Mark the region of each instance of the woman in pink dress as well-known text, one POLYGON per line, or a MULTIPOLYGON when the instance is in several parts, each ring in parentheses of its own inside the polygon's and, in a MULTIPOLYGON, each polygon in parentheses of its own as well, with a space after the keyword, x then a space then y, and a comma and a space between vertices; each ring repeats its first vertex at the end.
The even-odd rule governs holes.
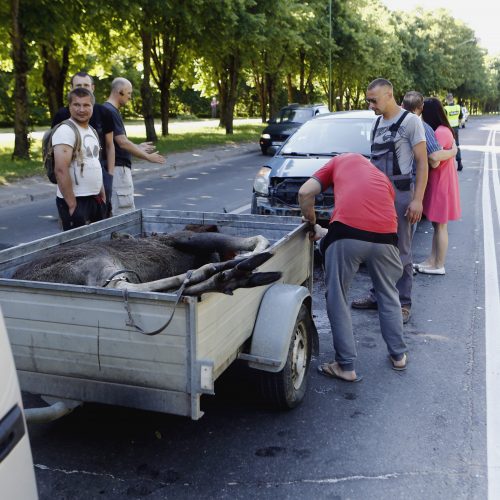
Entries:
MULTIPOLYGON (((423 213, 432 223, 434 230, 431 254, 421 263, 416 265, 416 269, 421 273, 428 274, 445 275, 445 262, 448 246, 448 234, 447 223, 451 220, 458 220, 461 216, 460 199, 458 177, 455 165, 455 157, 439 163, 436 167, 430 169, 428 180, 423 202, 423 213)), ((451 149, 455 140, 453 131, 450 126, 441 102, 436 98, 425 98, 422 118, 435 131, 436 139, 444 149, 451 149)))

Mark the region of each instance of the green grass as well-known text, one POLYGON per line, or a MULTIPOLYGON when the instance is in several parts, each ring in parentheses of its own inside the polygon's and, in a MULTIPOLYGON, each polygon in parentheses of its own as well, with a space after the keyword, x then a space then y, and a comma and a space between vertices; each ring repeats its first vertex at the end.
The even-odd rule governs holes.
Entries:
POLYGON ((36 175, 40 175, 44 173, 41 155, 41 141, 33 141, 31 148, 31 160, 12 160, 13 147, 3 146, 5 147, 0 147, 0 186, 16 180, 36 175))
MULTIPOLYGON (((233 135, 226 135, 225 130, 217 127, 204 126, 201 121, 199 125, 194 129, 180 127, 175 129, 166 137, 159 137, 157 148, 161 154, 166 154, 186 151, 213 146, 221 146, 235 144, 241 142, 257 142, 264 125, 257 123, 252 123, 235 125, 233 135)), ((41 140, 34 139, 31 148, 32 160, 12 160, 13 144, 9 144, 10 141, 2 140, 0 132, 0 186, 27 177, 44 174, 41 155, 41 140)), ((137 143, 145 141, 145 136, 129 135, 130 139, 137 143)))

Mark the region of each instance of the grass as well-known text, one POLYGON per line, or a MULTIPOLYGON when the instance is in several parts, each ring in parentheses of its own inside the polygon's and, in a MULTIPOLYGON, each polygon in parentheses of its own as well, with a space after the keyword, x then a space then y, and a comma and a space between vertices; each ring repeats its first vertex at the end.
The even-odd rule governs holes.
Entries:
MULTIPOLYGON (((233 135, 226 135, 224 129, 208 125, 202 121, 194 125, 184 126, 180 123, 170 127, 170 134, 166 137, 159 137, 156 147, 161 154, 166 154, 186 151, 213 146, 221 146, 235 144, 241 142, 253 142, 257 144, 261 132, 263 128, 262 124, 252 120, 251 122, 235 124, 233 135)), ((32 141, 31 152, 32 160, 12 160, 13 144, 13 138, 0 132, 0 186, 23 178, 44 174, 41 153, 41 139, 39 134, 32 141)), ((127 133, 131 140, 137 143, 145 141, 145 134, 142 124, 135 122, 127 123, 126 127, 131 131, 127 133)))

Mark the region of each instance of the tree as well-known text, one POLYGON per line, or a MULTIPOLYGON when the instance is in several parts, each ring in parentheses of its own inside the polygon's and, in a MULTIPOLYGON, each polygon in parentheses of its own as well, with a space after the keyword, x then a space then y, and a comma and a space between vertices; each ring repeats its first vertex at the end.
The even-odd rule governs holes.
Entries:
POLYGON ((157 86, 160 90, 160 113, 162 125, 162 136, 168 135, 168 127, 172 84, 178 75, 180 64, 186 66, 188 62, 188 55, 194 48, 193 40, 202 30, 202 22, 201 10, 202 2, 182 1, 169 2, 159 1, 156 6, 157 11, 154 20, 154 24, 151 53, 153 64, 152 76, 157 86))
POLYGON ((22 20, 22 16, 20 4, 20 0, 10 0, 10 9, 11 31, 10 36, 12 48, 12 54, 13 68, 15 80, 14 95, 15 110, 14 123, 15 142, 13 154, 13 159, 29 159, 29 151, 28 128, 29 119, 28 98, 27 75, 29 68, 25 32, 22 20))
POLYGON ((222 0, 218 2, 206 2, 203 7, 203 21, 205 26, 198 52, 217 86, 221 113, 220 126, 225 127, 227 135, 233 133, 234 110, 238 95, 238 90, 242 76, 242 69, 248 60, 252 51, 255 38, 259 32, 259 27, 263 22, 262 15, 251 12, 255 5, 254 0, 222 0))

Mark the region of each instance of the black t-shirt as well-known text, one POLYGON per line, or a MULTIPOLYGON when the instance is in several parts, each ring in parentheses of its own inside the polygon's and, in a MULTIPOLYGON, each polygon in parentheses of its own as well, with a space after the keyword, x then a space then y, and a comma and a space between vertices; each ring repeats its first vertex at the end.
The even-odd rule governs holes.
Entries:
MULTIPOLYGON (((96 131, 98 135, 100 146, 100 162, 103 168, 107 169, 107 160, 105 142, 105 135, 114 131, 112 114, 106 107, 100 104, 94 104, 93 113, 90 119, 89 123, 96 131)), ((52 121, 51 127, 52 127, 71 117, 70 116, 69 108, 65 107, 58 110, 52 121)))
MULTIPOLYGON (((113 123, 113 132, 115 138, 120 135, 126 135, 125 129, 121 115, 118 109, 109 102, 105 102, 103 105, 111 112, 113 123)), ((115 166, 125 166, 131 168, 132 161, 131 160, 131 154, 127 151, 119 147, 115 139, 114 143, 115 147, 115 166)))

